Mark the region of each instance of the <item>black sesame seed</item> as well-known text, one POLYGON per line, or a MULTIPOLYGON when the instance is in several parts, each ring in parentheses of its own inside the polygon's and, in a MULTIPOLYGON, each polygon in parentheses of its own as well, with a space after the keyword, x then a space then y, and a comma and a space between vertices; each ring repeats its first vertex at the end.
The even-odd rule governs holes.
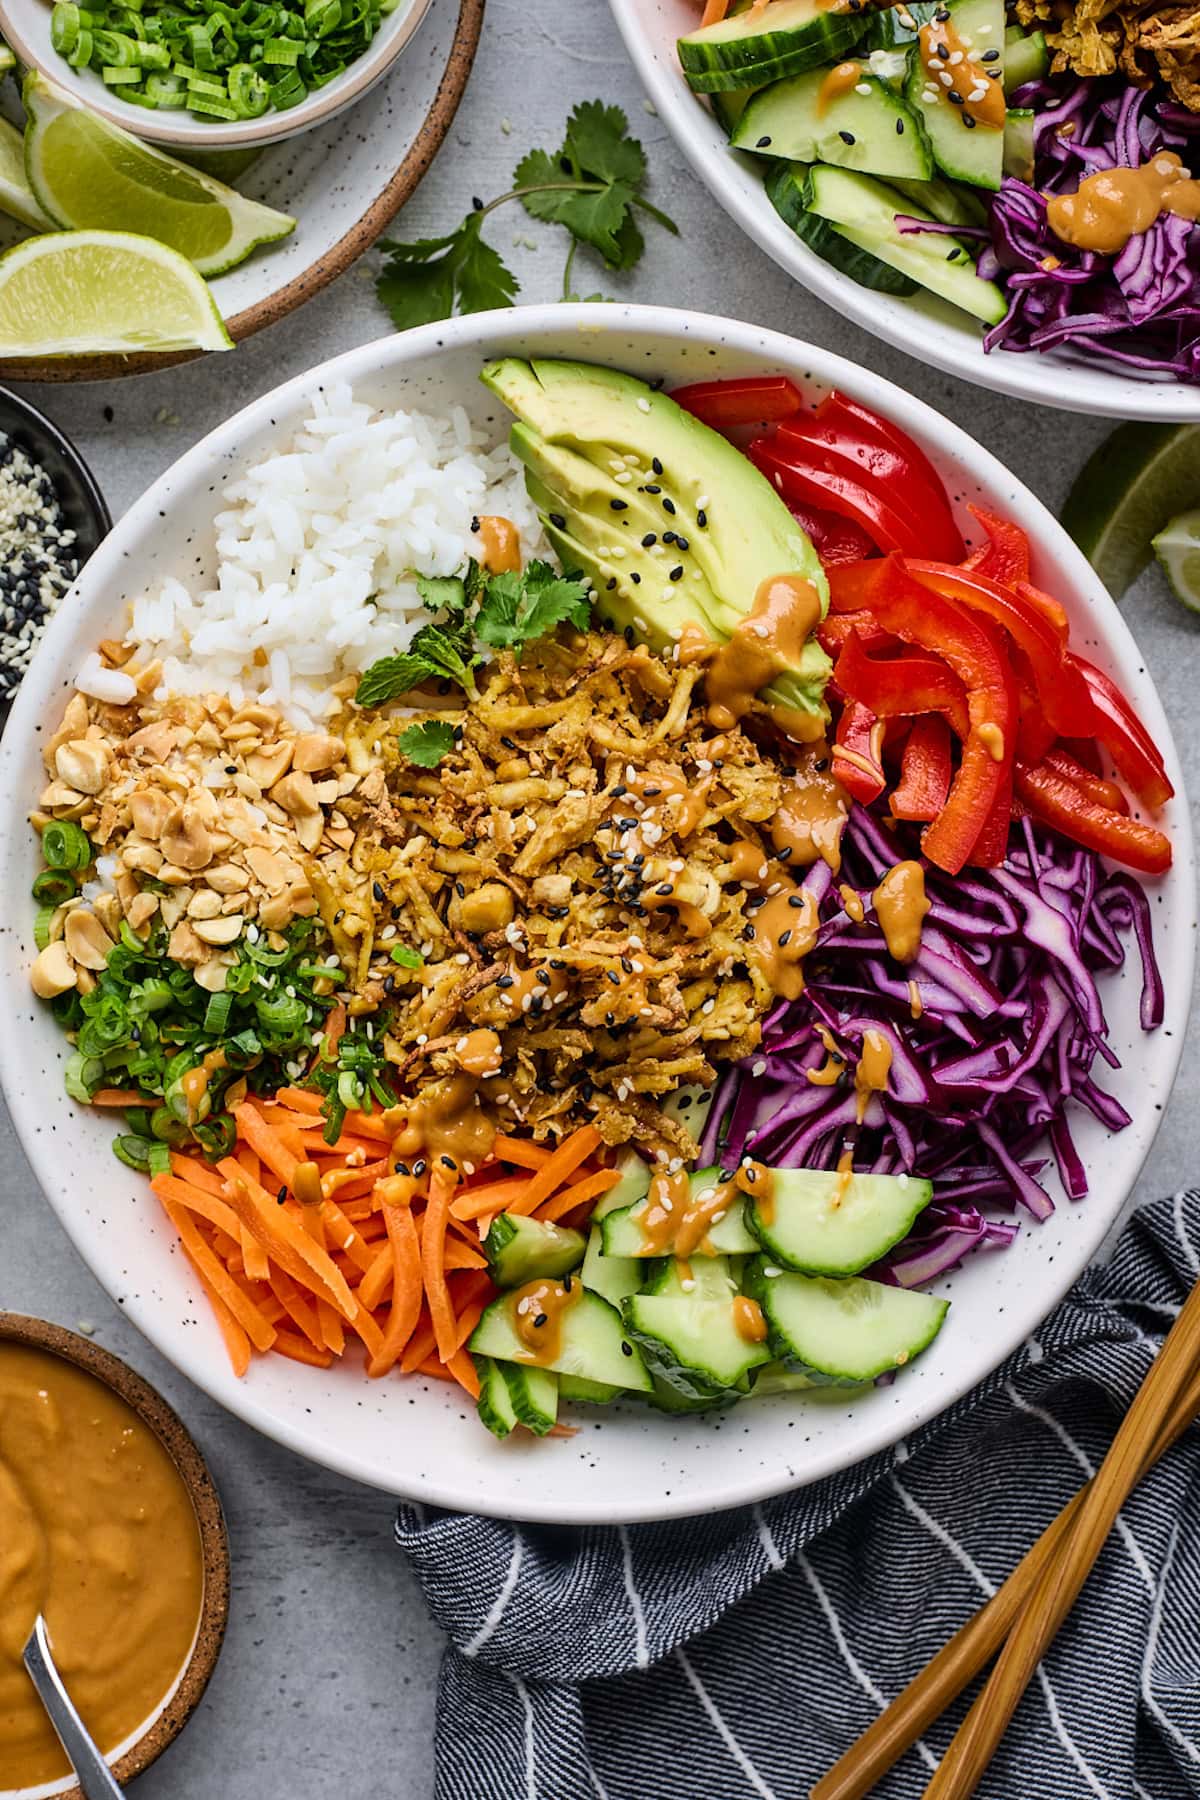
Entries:
POLYGON ((563 530, 566 528, 566 521, 563 515, 556 513, 552 513, 548 515, 550 524, 556 529, 563 530))
POLYGON ((606 584, 606 591, 611 591, 616 589, 617 585, 617 577, 610 577, 606 584))
POLYGON ((947 90, 946 97, 949 102, 957 106, 962 106, 964 103, 962 95, 955 90, 947 90))
POLYGON ((687 539, 681 535, 675 533, 675 541, 678 551, 685 554, 689 548, 689 543, 687 539))
POLYGON ((651 465, 653 472, 657 475, 662 475, 664 471, 662 462, 655 455, 652 459, 651 465))
POLYGON ((900 118, 897 118, 895 127, 897 135, 903 135, 905 130, 904 120, 900 118))
POLYGON ((961 116, 963 125, 970 130, 976 127, 976 119, 968 113, 964 112, 961 116))
POLYGON ((984 63, 992 63, 998 61, 1000 57, 1000 50, 992 48, 982 53, 980 61, 984 63))
POLYGON ((465 887, 462 882, 456 880, 454 884, 455 892, 460 899, 465 898, 465 887))
POLYGON ((455 1161, 450 1155, 442 1154, 439 1159, 443 1167, 453 1170, 457 1167, 455 1161))
POLYGON ((385 890, 379 882, 375 881, 372 885, 372 894, 376 902, 381 903, 385 900, 385 890))
POLYGON ((703 529, 707 527, 708 522, 706 512, 700 509, 697 513, 697 524, 699 528, 703 529))
POLYGON ((756 143, 756 148, 760 149, 764 149, 770 146, 772 141, 770 136, 761 136, 756 143))
POLYGON ((623 499, 617 499, 615 498, 610 500, 610 508, 615 512, 621 512, 628 509, 628 502, 623 499))
POLYGON ((417 1159, 412 1166, 411 1174, 415 1177, 420 1177, 426 1172, 427 1164, 426 1159, 422 1157, 417 1159))
POLYGON ((780 948, 784 948, 789 944, 792 934, 790 929, 786 929, 779 937, 777 941, 780 948))
POLYGON ((549 1322, 547 1314, 543 1312, 535 1316, 534 1323, 535 1328, 544 1328, 549 1322))
POLYGON ((683 578, 684 573, 684 569, 682 565, 678 565, 669 572, 669 579, 673 582, 677 582, 683 578))
POLYGON ((635 585, 641 585, 641 574, 631 570, 630 577, 631 582, 635 585))
POLYGON ((627 1341, 622 1340, 621 1348, 624 1355, 632 1358, 633 1352, 632 1346, 627 1341))
POLYGON ((789 906, 795 909, 805 907, 807 896, 803 894, 797 893, 789 896, 788 901, 789 906))
POLYGON ((515 983, 514 978, 510 975, 503 975, 497 979, 497 986, 503 990, 511 989, 515 983))
POLYGON ((657 495, 661 494, 661 487, 654 484, 647 484, 642 491, 652 495, 657 495))
POLYGON ((838 134, 842 141, 848 145, 853 145, 856 140, 854 135, 848 131, 843 129, 838 134))
POLYGON ((676 507, 674 502, 665 496, 662 500, 662 505, 665 511, 672 515, 676 514, 676 507))
POLYGON ((541 968, 536 971, 536 980, 540 983, 547 986, 551 984, 552 978, 548 969, 541 968))
POLYGON ((641 543, 642 548, 651 548, 657 541, 657 534, 650 532, 643 536, 641 543))

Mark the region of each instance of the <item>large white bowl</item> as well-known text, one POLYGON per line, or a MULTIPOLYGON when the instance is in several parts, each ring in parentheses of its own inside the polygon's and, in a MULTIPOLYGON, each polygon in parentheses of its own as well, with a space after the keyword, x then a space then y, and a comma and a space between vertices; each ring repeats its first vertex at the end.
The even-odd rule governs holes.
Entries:
POLYGON ((1126 1199, 1150 1145, 1177 1068, 1191 986, 1194 878, 1187 811, 1180 797, 1165 815, 1176 849, 1175 869, 1154 891, 1155 927, 1167 998, 1166 1028, 1146 1038, 1137 1024, 1138 958, 1104 987, 1113 1043, 1130 1073, 1116 1085, 1135 1122, 1112 1139, 1086 1114, 1078 1120, 1078 1140, 1095 1187, 1085 1204, 1061 1204, 1049 1223, 1025 1228, 1007 1253, 978 1257, 941 1286, 955 1303, 938 1341, 890 1387, 814 1403, 791 1397, 753 1402, 717 1418, 675 1418, 635 1408, 587 1416, 573 1440, 499 1443, 486 1434, 459 1392, 413 1378, 370 1382, 352 1366, 321 1372, 278 1359, 258 1359, 244 1382, 234 1379, 203 1295, 152 1194, 110 1154, 111 1124, 71 1103, 61 1087, 65 1040, 28 988, 35 842, 25 817, 43 781, 39 743, 56 722, 85 651, 119 627, 126 597, 168 573, 196 581, 214 562, 212 518, 224 482, 295 430, 320 383, 348 379, 377 406, 464 407, 503 433, 504 414, 475 378, 483 360, 503 354, 580 357, 672 382, 782 369, 814 396, 835 385, 913 434, 944 472, 958 508, 975 499, 1022 524, 1035 546, 1035 576, 1070 608, 1076 642, 1120 680, 1164 753, 1177 789, 1181 778, 1167 722, 1130 634, 1090 567, 1042 505, 991 455, 935 412, 874 375, 824 351, 739 323, 651 308, 578 305, 485 314, 388 337, 325 364, 250 405, 184 456, 113 529, 50 627, 16 703, 0 751, 0 889, 7 897, 0 934, 0 1078, 33 1170, 77 1248, 126 1313, 183 1372, 243 1419, 304 1455, 359 1480, 433 1503, 519 1517, 577 1523, 671 1517, 754 1500, 837 1471, 912 1431, 979 1380, 1036 1327, 1095 1252, 1126 1199))
POLYGON ((981 326, 962 312, 924 293, 907 298, 883 294, 863 287, 816 254, 781 220, 763 189, 764 160, 730 150, 725 133, 706 104, 689 90, 678 65, 676 39, 696 28, 700 12, 696 0, 608 0, 642 82, 681 150, 724 210, 787 272, 841 315, 932 366, 1001 393, 1055 407, 1127 420, 1200 421, 1200 386, 1121 375, 1099 359, 1067 353, 983 353, 981 326))
POLYGON ((74 69, 53 47, 51 36, 51 5, 45 0, 0 0, 0 30, 22 63, 34 67, 97 114, 137 136, 171 150, 256 148, 286 140, 332 119, 365 94, 386 74, 416 32, 432 0, 400 0, 384 20, 366 50, 327 84, 310 91, 296 107, 279 111, 272 108, 256 119, 224 121, 181 110, 152 109, 121 101, 93 68, 74 69))

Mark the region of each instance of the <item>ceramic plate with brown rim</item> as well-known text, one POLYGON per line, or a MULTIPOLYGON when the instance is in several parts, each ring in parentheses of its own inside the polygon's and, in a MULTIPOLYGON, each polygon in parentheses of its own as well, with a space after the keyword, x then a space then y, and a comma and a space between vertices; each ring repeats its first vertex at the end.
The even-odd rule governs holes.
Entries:
MULTIPOLYGON (((228 1542, 220 1501, 204 1459, 179 1417, 141 1376, 98 1344, 46 1321, 0 1310, 0 1396, 6 1408, 0 1438, 0 1472, 39 1532, 46 1525, 46 1578, 17 1593, 35 1559, 8 1564, 0 1588, 7 1625, 26 1601, 44 1608, 65 1681, 99 1737, 103 1684, 116 1663, 121 1677, 111 1696, 112 1716, 128 1720, 115 1743, 102 1746, 122 1784, 146 1769, 178 1734, 200 1702, 220 1652, 228 1613, 230 1578, 228 1542), (138 1508, 151 1512, 157 1550, 169 1561, 176 1542, 188 1566, 158 1568, 153 1589, 130 1574, 127 1547, 104 1507, 115 1488, 135 1491, 138 1508), (106 1640, 118 1650, 105 1670, 79 1645, 90 1643, 82 1622, 64 1616, 78 1592, 94 1593, 91 1573, 113 1569, 112 1603, 128 1624, 129 1645, 113 1630, 106 1640), (54 1520, 41 1521, 38 1507, 52 1493, 56 1507, 63 1490, 54 1468, 55 1447, 70 1459, 74 1479, 62 1503, 77 1502, 80 1521, 64 1513, 57 1521, 66 1549, 54 1547, 54 1520), (108 1485, 89 1488, 87 1462, 71 1437, 72 1408, 82 1406, 83 1438, 96 1441, 97 1462, 108 1485), (156 1670, 152 1658, 156 1632, 169 1661, 156 1670), (20 1460, 32 1432, 45 1454, 20 1460), (93 1380, 109 1391, 101 1408, 90 1397, 93 1380), (118 1431, 129 1466, 112 1464, 118 1431), (57 1362, 64 1365, 58 1385, 43 1373, 57 1362), (73 1581, 88 1558, 88 1582, 82 1589, 73 1581), (143 1618, 135 1613, 140 1591, 150 1599, 143 1618), (177 1600, 179 1616, 165 1623, 165 1610, 177 1600), (25 1393, 36 1393, 36 1411, 25 1402, 25 1393)), ((46 1732, 31 1687, 27 1719, 24 1693, 6 1693, 5 1723, 16 1732, 11 1753, 0 1760, 0 1800, 83 1800, 71 1774, 31 1778, 30 1771, 45 1753, 46 1732), (15 1770, 21 1786, 8 1785, 15 1770)), ((0 1674, 20 1648, 4 1640, 0 1674)))
MULTIPOLYGON (((297 218, 296 230, 279 244, 258 249, 241 266, 213 281, 212 290, 232 336, 237 342, 289 315, 341 274, 378 238, 415 190, 449 131, 470 73, 483 19, 485 0, 434 0, 420 29, 391 72, 349 110, 301 136, 267 147, 236 183, 239 191, 297 218)), ((192 353, 25 361, 0 358, 0 379, 51 381, 111 379, 161 369, 190 359, 192 353)), ((24 236, 23 228, 0 217, 0 251, 24 236)), ((0 112, 17 118, 15 96, 9 91, 0 102, 0 112)))

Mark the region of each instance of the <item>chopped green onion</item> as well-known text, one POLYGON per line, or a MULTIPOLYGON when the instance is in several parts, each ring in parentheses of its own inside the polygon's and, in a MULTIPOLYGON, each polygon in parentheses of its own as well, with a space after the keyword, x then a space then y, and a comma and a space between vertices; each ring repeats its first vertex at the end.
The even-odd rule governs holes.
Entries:
POLYGON ((229 99, 242 117, 249 118, 258 117, 267 111, 271 102, 271 85, 258 69, 247 63, 239 63, 230 68, 228 75, 229 99))
POLYGON ((214 1161, 230 1154, 236 1142, 236 1123, 229 1114, 220 1114, 197 1125, 194 1129, 194 1136, 208 1159, 214 1161))
POLYGON ((167 1144, 155 1142, 149 1145, 147 1161, 147 1170, 151 1177, 171 1173, 171 1153, 170 1148, 167 1144))
POLYGON ((417 969, 424 966, 424 960, 420 953, 409 946, 397 945, 390 950, 390 958, 397 965, 411 969, 417 969))
POLYGON ((90 1103, 92 1093, 100 1084, 104 1075, 104 1065, 97 1059, 77 1052, 69 1058, 64 1071, 64 1085, 70 1097, 84 1104, 90 1103))
POLYGON ((104 67, 101 72, 102 79, 107 87, 140 85, 143 73, 138 68, 113 65, 104 67))
POLYGON ((120 1161, 130 1168, 142 1173, 147 1172, 149 1167, 150 1146, 146 1140, 131 1134, 115 1137, 112 1146, 113 1152, 120 1161))
POLYGON ((81 870, 89 866, 93 859, 93 849, 85 832, 76 824, 70 821, 52 821, 45 826, 42 837, 42 853, 47 865, 53 869, 81 870))
POLYGON ((69 56, 77 44, 81 29, 80 8, 70 0, 57 0, 51 11, 51 43, 55 51, 64 56, 69 56))
POLYGON ((234 997, 230 993, 222 992, 211 995, 206 1009, 203 1024, 204 1033, 218 1037, 225 1032, 232 1012, 234 997))
POLYGON ((50 941, 50 927, 56 908, 47 904, 38 909, 34 919, 33 932, 35 945, 39 952, 47 947, 50 941))
POLYGON ((90 62, 93 52, 93 38, 92 33, 89 29, 81 27, 73 47, 67 58, 68 62, 72 67, 79 68, 86 67, 90 62))
POLYGON ((32 897, 41 905, 56 907, 73 898, 77 891, 74 875, 64 869, 47 869, 40 872, 32 884, 32 897))

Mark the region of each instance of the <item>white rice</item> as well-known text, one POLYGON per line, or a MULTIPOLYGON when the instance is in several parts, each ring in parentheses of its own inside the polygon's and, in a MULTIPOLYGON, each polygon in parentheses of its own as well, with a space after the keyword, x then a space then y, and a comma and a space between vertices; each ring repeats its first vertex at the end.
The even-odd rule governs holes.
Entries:
POLYGON ((162 692, 230 694, 236 704, 253 695, 279 706, 299 725, 312 724, 333 708, 329 685, 405 648, 426 618, 414 575, 452 575, 481 550, 471 522, 482 514, 502 515, 518 526, 524 558, 549 554, 519 465, 506 446, 493 447, 460 405, 439 416, 420 412, 376 412, 341 383, 317 395, 311 415, 290 445, 264 458, 223 491, 227 509, 216 514, 216 585, 204 589, 173 577, 132 600, 128 635, 139 661, 162 658, 162 692))

